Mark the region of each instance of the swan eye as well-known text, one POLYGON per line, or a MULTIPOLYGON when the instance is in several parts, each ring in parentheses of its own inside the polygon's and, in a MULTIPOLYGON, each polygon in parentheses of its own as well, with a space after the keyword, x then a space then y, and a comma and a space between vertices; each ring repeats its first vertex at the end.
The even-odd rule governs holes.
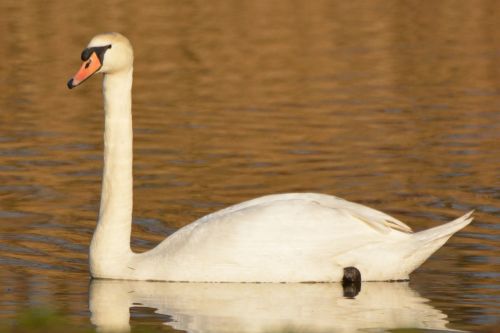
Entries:
POLYGON ((84 49, 81 54, 81 60, 83 61, 87 61, 94 52, 95 52, 102 64, 104 56, 104 55, 106 51, 112 47, 112 44, 100 47, 93 47, 84 49))
POLYGON ((99 59, 101 63, 101 65, 104 61, 104 56, 106 51, 111 48, 111 45, 105 45, 107 46, 97 47, 93 48, 94 53, 95 52, 99 59))

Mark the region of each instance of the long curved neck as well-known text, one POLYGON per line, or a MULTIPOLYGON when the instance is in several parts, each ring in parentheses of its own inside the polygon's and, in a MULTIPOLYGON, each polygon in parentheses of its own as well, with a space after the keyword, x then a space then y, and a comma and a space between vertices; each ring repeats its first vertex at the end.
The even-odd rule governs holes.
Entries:
POLYGON ((103 82, 103 88, 105 112, 104 157, 104 167, 101 198, 99 217, 98 223, 91 242, 90 255, 91 272, 93 276, 101 276, 103 270, 114 271, 116 265, 124 263, 126 257, 132 254, 130 245, 133 199, 133 183, 132 168, 133 152, 132 143, 133 139, 132 128, 131 98, 132 78, 133 68, 128 70, 110 74, 105 74, 103 82))

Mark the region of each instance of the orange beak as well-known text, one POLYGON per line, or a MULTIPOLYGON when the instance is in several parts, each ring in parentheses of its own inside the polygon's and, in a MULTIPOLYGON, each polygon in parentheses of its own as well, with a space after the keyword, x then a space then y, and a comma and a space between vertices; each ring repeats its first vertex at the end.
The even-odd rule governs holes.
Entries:
POLYGON ((84 61, 77 73, 69 80, 67 84, 69 89, 71 89, 77 86, 87 79, 91 76, 101 68, 102 64, 99 58, 95 52, 93 52, 88 60, 84 61))

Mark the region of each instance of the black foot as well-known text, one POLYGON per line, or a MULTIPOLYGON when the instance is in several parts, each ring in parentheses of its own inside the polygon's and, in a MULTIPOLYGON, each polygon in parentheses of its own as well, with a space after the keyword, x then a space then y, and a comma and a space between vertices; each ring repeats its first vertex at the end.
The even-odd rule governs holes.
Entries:
POLYGON ((360 292, 361 288, 361 274, 357 268, 353 267, 344 267, 344 273, 342 281, 343 293, 344 297, 353 298, 360 292))

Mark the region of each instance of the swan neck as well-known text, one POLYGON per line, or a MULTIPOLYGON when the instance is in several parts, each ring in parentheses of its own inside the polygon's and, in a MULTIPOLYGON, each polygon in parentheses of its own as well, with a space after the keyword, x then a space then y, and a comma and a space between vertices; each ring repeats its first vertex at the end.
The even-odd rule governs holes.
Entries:
POLYGON ((133 187, 132 164, 133 157, 132 144, 133 139, 131 106, 132 68, 128 70, 111 74, 105 74, 103 82, 104 105, 105 111, 104 154, 104 167, 99 217, 97 227, 92 240, 90 252, 91 271, 95 270, 99 271, 105 267, 110 270, 115 263, 123 263, 127 260, 123 257, 131 254, 130 244, 133 200, 133 187))

